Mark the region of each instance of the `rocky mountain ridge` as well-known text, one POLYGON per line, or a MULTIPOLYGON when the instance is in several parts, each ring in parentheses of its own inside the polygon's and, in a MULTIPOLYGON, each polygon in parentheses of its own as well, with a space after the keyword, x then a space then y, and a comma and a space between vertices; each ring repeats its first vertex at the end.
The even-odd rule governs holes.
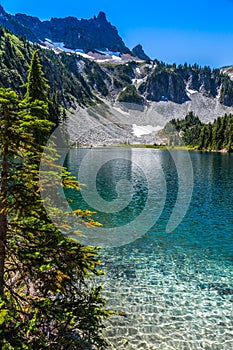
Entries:
POLYGON ((132 53, 137 57, 140 59, 147 61, 150 61, 151 60, 149 56, 147 55, 143 49, 142 45, 140 44, 136 45, 132 50, 132 53))
MULTIPOLYGON (((167 121, 173 118, 184 118, 189 111, 193 111, 205 122, 211 121, 215 118, 224 114, 233 112, 233 82, 230 75, 232 71, 229 67, 225 70, 213 69, 196 65, 168 65, 162 62, 134 57, 130 53, 125 54, 101 50, 87 54, 79 50, 67 49, 52 42, 52 40, 47 40, 47 45, 40 44, 40 56, 44 72, 51 88, 51 94, 55 100, 67 110, 66 125, 69 131, 71 141, 76 143, 95 144, 128 142, 153 143, 156 137, 154 132, 148 132, 163 127, 167 121), (86 130, 89 136, 79 137, 86 130), (144 130, 145 134, 137 132, 140 128, 144 130)), ((25 37, 21 39, 4 28, 0 28, 0 82, 1 86, 12 88, 22 94, 21 86, 25 83, 29 61, 33 50, 39 46, 31 44, 25 37)), ((0 23, 12 23, 13 19, 4 12, 0 11, 0 23)), ((137 56, 141 56, 143 50, 139 44, 137 56)), ((97 19, 105 22, 105 18, 97 19)))
POLYGON ((75 49, 81 49, 87 52, 95 49, 102 50, 107 50, 124 53, 130 53, 130 50, 126 47, 115 26, 111 25, 107 20, 105 13, 101 12, 93 18, 80 20, 75 17, 57 18, 52 18, 49 20, 41 21, 39 18, 20 13, 13 15, 7 13, 0 4, 0 24, 7 28, 15 34, 21 36, 25 36, 30 42, 44 42, 47 37, 54 42, 62 42, 66 48, 75 49))

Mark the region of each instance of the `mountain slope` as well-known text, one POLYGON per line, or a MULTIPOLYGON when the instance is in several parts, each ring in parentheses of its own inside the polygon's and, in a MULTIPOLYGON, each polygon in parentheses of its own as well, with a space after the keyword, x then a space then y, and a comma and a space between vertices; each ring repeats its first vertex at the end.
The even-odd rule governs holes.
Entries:
MULTIPOLYGON (((110 54, 102 55, 105 59, 99 60, 99 53, 91 56, 73 52, 66 52, 52 47, 45 49, 28 42, 25 38, 21 39, 0 26, 0 86, 12 88, 22 95, 24 91, 23 85, 26 81, 28 66, 33 50, 39 47, 41 61, 45 75, 51 88, 50 94, 57 102, 67 109, 67 118, 66 125, 69 131, 72 142, 80 142, 96 144, 127 142, 142 142, 153 143, 156 134, 150 134, 140 137, 132 131, 142 125, 147 130, 156 130, 163 127, 168 120, 175 118, 183 119, 189 111, 193 111, 202 121, 207 122, 226 113, 233 113, 233 83, 229 75, 232 70, 223 71, 216 69, 212 70, 208 67, 200 67, 196 65, 170 65, 157 61, 144 61, 128 55, 126 62, 120 56, 111 61, 107 58, 110 54), (83 134, 84 130, 87 134, 83 134)), ((2 14, 0 20, 16 24, 12 18, 2 14)))
POLYGON ((149 74, 145 82, 139 87, 139 91, 144 94, 148 100, 157 101, 157 102, 162 100, 167 101, 172 101, 178 103, 183 103, 188 100, 193 92, 200 92, 205 96, 218 99, 221 104, 228 106, 233 106, 233 83, 227 74, 222 74, 221 70, 217 69, 210 70, 210 67, 200 67, 195 64, 191 66, 186 64, 177 66, 175 64, 171 65, 167 65, 162 62, 157 61, 153 72, 149 74))
MULTIPOLYGON (((44 72, 51 88, 50 90, 51 94, 56 95, 57 102, 67 108, 78 105, 88 105, 96 100, 95 94, 95 90, 89 82, 88 77, 91 77, 93 82, 92 85, 97 84, 96 91, 101 90, 108 94, 107 88, 103 89, 105 84, 99 72, 100 68, 96 63, 74 55, 68 55, 64 53, 58 55, 51 50, 46 50, 40 49, 40 57, 44 72), (79 65, 85 69, 85 78, 83 77, 78 68, 79 65), (95 83, 99 78, 99 83, 95 83)), ((23 95, 25 91, 22 85, 26 82, 27 76, 27 72, 32 53, 38 47, 31 44, 27 41, 19 38, 8 31, 0 27, 0 86, 12 88, 20 94, 23 95)))

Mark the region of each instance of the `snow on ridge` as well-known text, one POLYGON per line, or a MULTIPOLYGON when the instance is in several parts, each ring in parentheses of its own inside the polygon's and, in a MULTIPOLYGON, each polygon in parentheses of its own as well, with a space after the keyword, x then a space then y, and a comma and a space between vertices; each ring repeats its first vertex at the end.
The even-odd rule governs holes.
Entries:
POLYGON ((114 59, 119 61, 120 60, 121 62, 121 57, 114 55, 112 55, 112 59, 114 59))
POLYGON ((84 50, 82 49, 75 49, 76 54, 77 53, 81 53, 85 54, 84 50))
POLYGON ((133 84, 139 85, 140 84, 145 80, 143 79, 132 79, 133 84))
POLYGON ((78 55, 83 56, 81 57, 87 58, 91 60, 95 60, 93 59, 95 58, 83 52, 78 51, 74 52, 78 55))
POLYGON ((78 53, 83 53, 83 54, 85 53, 83 49, 72 49, 66 48, 64 42, 53 42, 51 39, 47 38, 45 40, 46 44, 47 43, 54 46, 58 49, 65 52, 78 53))
POLYGON ((99 63, 115 62, 115 63, 118 62, 123 62, 122 58, 117 56, 109 56, 107 55, 108 58, 105 58, 103 55, 103 59, 101 58, 96 59, 96 62, 99 63))
POLYGON ((69 50, 70 52, 70 50, 64 47, 64 42, 53 42, 54 45, 58 48, 64 51, 65 51, 69 50))
POLYGON ((197 90, 193 90, 188 88, 186 88, 186 91, 188 95, 193 95, 191 94, 197 93, 197 90))
POLYGON ((76 53, 76 54, 88 59, 95 60, 99 63, 102 63, 112 61, 122 61, 121 57, 120 56, 121 52, 113 52, 107 49, 105 50, 107 51, 102 51, 95 49, 94 51, 103 55, 103 59, 101 58, 100 58, 96 60, 96 58, 93 52, 93 56, 89 54, 85 53, 86 52, 82 49, 76 48, 78 49, 70 49, 65 47, 65 43, 63 42, 54 42, 50 39, 46 37, 45 42, 46 46, 55 50, 56 50, 68 53, 76 53))
POLYGON ((46 38, 44 42, 41 42, 40 46, 43 48, 47 49, 51 49, 57 54, 64 52, 68 54, 74 53, 75 54, 96 62, 101 64, 102 63, 109 63, 121 64, 134 60, 133 57, 127 54, 122 54, 119 52, 114 52, 107 49, 104 51, 99 50, 95 49, 91 52, 86 53, 83 49, 70 49, 65 47, 65 43, 63 42, 53 42, 50 38, 46 38))
POLYGON ((104 55, 115 56, 119 57, 121 53, 119 52, 110 51, 110 50, 106 48, 106 51, 99 50, 95 49, 95 51, 104 55))

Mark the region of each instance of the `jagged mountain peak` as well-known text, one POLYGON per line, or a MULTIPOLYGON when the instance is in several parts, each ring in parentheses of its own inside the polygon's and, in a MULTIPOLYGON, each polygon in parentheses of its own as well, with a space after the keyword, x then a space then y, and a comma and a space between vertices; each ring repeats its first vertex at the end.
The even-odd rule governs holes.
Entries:
POLYGON ((6 19, 7 18, 7 14, 2 5, 0 3, 0 18, 2 18, 6 19))
MULTIPOLYGON (((94 62, 84 54, 57 54, 52 50, 44 50, 40 49, 40 56, 45 76, 51 88, 50 92, 56 96, 57 101, 72 112, 68 114, 69 131, 72 141, 79 143, 94 144, 98 142, 102 144, 124 142, 126 135, 128 139, 130 125, 150 125, 154 127, 173 118, 184 118, 188 110, 193 112, 206 122, 226 113, 233 113, 233 83, 227 75, 223 75, 219 70, 212 70, 207 67, 202 68, 195 65, 167 65, 160 61, 145 62, 134 60, 124 63, 122 57, 115 58, 117 62, 121 60, 119 64, 100 63, 99 59, 94 62), (92 130, 94 124, 102 131, 96 136, 89 135, 79 138, 78 128, 85 129, 87 124, 87 130, 92 130), (103 110, 103 104, 93 112, 92 108, 97 101, 106 103, 107 108, 103 110), (126 114, 127 116, 127 128, 124 130, 126 114), (112 124, 106 128, 110 119, 112 124), (87 106, 92 106, 89 111, 87 106)), ((0 27, 0 45, 2 52, 0 63, 0 86, 14 88, 20 95, 27 76, 28 63, 35 47, 22 39, 16 37, 0 27)))
POLYGON ((40 42, 48 38, 54 42, 62 42, 66 48, 73 49, 81 49, 86 52, 96 50, 94 49, 102 50, 109 49, 107 50, 123 53, 130 53, 130 50, 126 46, 119 34, 115 26, 108 22, 105 13, 101 11, 99 12, 98 16, 90 19, 79 19, 75 17, 57 18, 51 18, 50 20, 42 21, 38 18, 22 14, 11 15, 6 13, 2 6, 0 12, 0 24, 2 25, 17 35, 25 36, 29 41, 40 42))
POLYGON ((2 5, 0 3, 0 13, 6 13, 2 5))
POLYGON ((147 60, 146 61, 150 60, 150 57, 147 55, 146 54, 141 44, 136 45, 132 50, 132 53, 139 58, 143 60, 147 60))
POLYGON ((106 21, 107 22, 106 14, 104 12, 100 11, 97 17, 97 20, 102 21, 106 21))

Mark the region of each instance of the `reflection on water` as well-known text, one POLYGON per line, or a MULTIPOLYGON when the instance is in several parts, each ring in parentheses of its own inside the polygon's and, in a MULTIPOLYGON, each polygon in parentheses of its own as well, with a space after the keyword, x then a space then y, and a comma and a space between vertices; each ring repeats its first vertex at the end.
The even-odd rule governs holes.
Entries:
MULTIPOLYGON (((132 198, 127 207, 119 212, 111 213, 97 212, 97 219, 109 227, 117 226, 124 228, 127 222, 132 222, 142 213, 141 229, 144 231, 146 221, 153 215, 153 206, 149 211, 144 211, 148 195, 152 195, 155 205, 159 206, 160 202, 164 203, 160 216, 143 236, 123 246, 102 249, 101 254, 106 275, 99 280, 103 283, 109 307, 120 311, 120 315, 114 316, 106 325, 106 334, 110 342, 109 349, 137 349, 186 350, 190 349, 231 350, 233 346, 233 265, 233 155, 224 154, 190 153, 194 174, 194 184, 192 200, 182 223, 168 235, 165 230, 178 196, 178 174, 173 160, 168 151, 155 151, 157 161, 153 162, 148 149, 134 150, 114 150, 113 160, 106 163, 97 174, 96 181, 97 191, 102 198, 110 203, 117 198, 117 182, 123 178, 130 182, 133 188, 132 198), (139 163, 142 158, 146 164, 147 177, 139 163), (124 159, 125 152, 131 153, 129 159, 124 159), (148 183, 152 183, 153 191, 149 192, 148 183)), ((87 150, 72 150, 67 161, 72 172, 78 174, 78 168, 87 150)), ((72 194, 76 206, 90 209, 81 196, 72 194)), ((94 163, 98 151, 101 155, 102 150, 98 149, 92 154, 94 163)), ((182 158, 182 151, 178 154, 182 158)), ((89 163, 90 174, 92 169, 89 163)))

